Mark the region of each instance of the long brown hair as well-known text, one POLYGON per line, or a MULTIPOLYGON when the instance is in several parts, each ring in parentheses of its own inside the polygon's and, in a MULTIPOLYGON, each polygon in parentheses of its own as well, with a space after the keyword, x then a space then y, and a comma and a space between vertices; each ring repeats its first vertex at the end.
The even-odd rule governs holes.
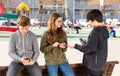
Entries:
POLYGON ((65 35, 65 31, 64 31, 62 26, 59 28, 56 27, 55 22, 58 18, 62 17, 60 14, 56 13, 52 13, 49 18, 48 23, 48 30, 47 28, 48 34, 48 40, 54 42, 58 41, 57 40, 57 36, 59 36, 59 38, 65 38, 66 34, 65 35))

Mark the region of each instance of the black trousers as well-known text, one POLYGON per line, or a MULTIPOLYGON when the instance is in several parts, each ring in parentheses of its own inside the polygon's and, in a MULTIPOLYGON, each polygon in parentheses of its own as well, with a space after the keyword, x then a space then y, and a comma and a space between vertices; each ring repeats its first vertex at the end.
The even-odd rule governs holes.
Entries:
POLYGON ((87 68, 87 76, 102 76, 103 72, 104 71, 97 71, 91 70, 87 68))

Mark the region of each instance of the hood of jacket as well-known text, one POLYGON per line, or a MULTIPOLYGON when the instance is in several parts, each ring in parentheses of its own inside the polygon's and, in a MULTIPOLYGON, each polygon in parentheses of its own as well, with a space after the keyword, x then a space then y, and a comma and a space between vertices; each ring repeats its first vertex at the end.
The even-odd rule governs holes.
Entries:
POLYGON ((98 26, 94 28, 94 29, 102 34, 105 39, 108 39, 109 37, 109 33, 106 26, 98 26))

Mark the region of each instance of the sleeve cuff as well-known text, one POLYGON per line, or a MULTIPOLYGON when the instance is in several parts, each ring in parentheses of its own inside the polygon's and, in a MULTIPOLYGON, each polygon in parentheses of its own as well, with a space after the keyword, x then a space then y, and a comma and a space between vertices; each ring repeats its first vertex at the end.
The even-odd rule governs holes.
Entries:
POLYGON ((21 61, 21 57, 18 57, 18 61, 21 61))
POLYGON ((78 44, 77 45, 76 43, 74 48, 80 50, 82 49, 82 46, 78 44))

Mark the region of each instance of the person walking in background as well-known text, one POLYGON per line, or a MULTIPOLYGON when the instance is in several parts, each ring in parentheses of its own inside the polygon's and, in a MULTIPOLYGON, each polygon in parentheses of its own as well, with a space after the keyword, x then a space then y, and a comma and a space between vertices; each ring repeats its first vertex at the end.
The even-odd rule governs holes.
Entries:
POLYGON ((37 60, 39 55, 39 51, 38 42, 36 37, 35 34, 30 31, 29 32, 30 24, 30 19, 28 17, 24 16, 19 16, 19 17, 17 21, 17 25, 19 29, 14 33, 11 35, 9 45, 9 55, 13 60, 9 66, 7 73, 7 75, 5 76, 18 76, 18 74, 20 71, 21 70, 24 68, 26 68, 30 75, 31 76, 42 76, 40 69, 38 65, 37 60))
POLYGON ((73 71, 70 66, 66 57, 65 53, 67 49, 67 37, 65 31, 63 30, 62 23, 62 16, 57 13, 52 13, 50 16, 50 17, 48 21, 48 27, 47 31, 43 34, 42 38, 41 38, 40 51, 44 53, 45 60, 47 69, 49 74, 49 76, 58 76, 58 69, 59 67, 62 72, 63 72, 64 76, 75 76, 73 71))
POLYGON ((76 24, 74 24, 74 28, 75 28, 77 34, 79 34, 79 29, 83 29, 81 27, 81 25, 78 19, 76 19, 76 24))
POLYGON ((116 31, 113 26, 108 26, 109 35, 115 38, 116 36, 116 31))
POLYGON ((87 76, 102 76, 103 69, 105 62, 106 64, 108 49, 108 43, 107 45, 108 41, 109 35, 106 25, 105 27, 103 23, 102 24, 103 20, 103 16, 101 11, 97 9, 95 9, 91 10, 89 13, 88 11, 87 18, 87 19, 94 28, 93 29, 90 33, 88 39, 86 43, 84 43, 84 41, 81 42, 81 46, 80 44, 70 45, 69 46, 70 48, 74 48, 79 50, 80 51, 84 53, 83 62, 86 65, 87 69, 87 76))
POLYGON ((108 25, 114 27, 115 27, 115 22, 113 18, 111 18, 108 25))
POLYGON ((64 24, 67 29, 67 32, 69 35, 70 31, 73 32, 74 24, 69 20, 71 19, 67 18, 66 19, 64 22, 64 24))
POLYGON ((115 38, 116 36, 116 30, 113 28, 115 27, 113 18, 111 18, 111 19, 108 25, 107 25, 109 33, 109 35, 115 38))

